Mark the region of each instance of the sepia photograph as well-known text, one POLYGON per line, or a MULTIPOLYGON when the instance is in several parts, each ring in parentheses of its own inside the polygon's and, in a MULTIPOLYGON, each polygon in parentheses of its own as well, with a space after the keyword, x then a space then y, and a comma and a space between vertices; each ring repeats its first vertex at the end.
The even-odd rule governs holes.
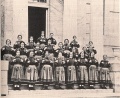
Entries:
POLYGON ((0 0, 1 6, 0 23, 1 39, 1 43, 0 47, 1 51, 0 70, 1 72, 0 77, 1 81, 0 86, 1 94, 1 98, 120 98, 120 24, 120 0, 0 0))

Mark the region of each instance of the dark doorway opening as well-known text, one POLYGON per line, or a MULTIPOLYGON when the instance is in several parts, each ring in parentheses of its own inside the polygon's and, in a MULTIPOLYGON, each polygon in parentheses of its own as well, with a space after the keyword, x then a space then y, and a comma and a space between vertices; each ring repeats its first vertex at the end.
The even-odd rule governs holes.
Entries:
POLYGON ((40 38, 41 32, 41 31, 45 31, 46 33, 45 29, 46 31, 46 9, 45 8, 35 7, 28 7, 28 26, 29 38, 31 36, 35 37, 34 38, 35 43, 37 40, 39 36, 40 38))

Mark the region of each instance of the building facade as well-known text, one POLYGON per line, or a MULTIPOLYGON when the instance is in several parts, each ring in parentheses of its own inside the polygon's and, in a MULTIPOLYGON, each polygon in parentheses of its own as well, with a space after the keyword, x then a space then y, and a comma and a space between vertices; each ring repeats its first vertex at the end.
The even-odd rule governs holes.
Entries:
POLYGON ((55 39, 56 37, 57 42, 62 41, 67 38, 72 41, 72 36, 75 35, 77 36, 77 39, 81 46, 80 49, 87 44, 90 40, 93 41, 95 47, 97 51, 96 59, 101 60, 103 54, 107 54, 109 57, 113 57, 112 47, 120 46, 120 42, 119 35, 120 37, 119 26, 119 17, 120 13, 119 8, 119 0, 2 0, 1 3, 1 31, 2 47, 5 43, 5 39, 9 39, 12 41, 12 45, 14 44, 17 39, 17 35, 21 34, 23 36, 23 40, 27 43, 30 35, 31 36, 32 35, 36 40, 40 35, 43 30, 46 34, 46 37, 49 37, 49 33, 54 33, 55 39))

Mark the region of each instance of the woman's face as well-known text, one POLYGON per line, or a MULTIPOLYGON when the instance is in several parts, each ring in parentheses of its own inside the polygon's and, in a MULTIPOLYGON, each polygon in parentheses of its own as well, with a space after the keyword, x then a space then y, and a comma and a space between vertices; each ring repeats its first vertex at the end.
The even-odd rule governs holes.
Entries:
POLYGON ((84 58, 84 52, 81 53, 81 58, 84 58))
POLYGON ((30 37, 30 41, 33 41, 33 37, 30 37))
POLYGON ((63 46, 62 43, 59 43, 59 47, 62 47, 63 46))
POLYGON ((93 51, 91 54, 91 57, 95 57, 93 56, 95 55, 93 51))
POLYGON ((21 47, 24 47, 24 43, 21 43, 21 47))
POLYGON ((17 51, 16 54, 16 56, 20 56, 20 51, 17 51))
POLYGON ((107 55, 103 55, 103 59, 106 60, 107 60, 107 55))
POLYGON ((94 44, 93 43, 91 40, 89 43, 90 46, 94 44))
POLYGON ((22 37, 20 36, 18 36, 18 40, 21 41, 22 39, 22 37))
POLYGON ((39 47, 41 45, 38 43, 36 43, 36 47, 39 47))
POLYGON ((7 45, 10 45, 11 43, 10 39, 9 41, 8 39, 6 42, 7 45))
POLYGON ((34 53, 32 52, 31 51, 29 56, 32 57, 34 56, 34 53))
POLYGON ((44 32, 43 33, 42 31, 41 36, 44 36, 44 32))
POLYGON ((51 44, 51 40, 48 40, 48 44, 51 44))
POLYGON ((65 44, 68 44, 70 42, 67 40, 65 40, 65 44))

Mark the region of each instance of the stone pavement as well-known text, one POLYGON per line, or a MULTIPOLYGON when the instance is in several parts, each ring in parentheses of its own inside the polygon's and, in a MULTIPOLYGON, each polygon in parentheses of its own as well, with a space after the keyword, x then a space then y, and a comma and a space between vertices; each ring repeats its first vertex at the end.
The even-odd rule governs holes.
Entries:
POLYGON ((90 98, 88 97, 94 98, 98 98, 96 97, 101 98, 109 98, 107 97, 111 98, 109 97, 114 98, 120 98, 120 94, 116 93, 115 92, 114 94, 112 89, 77 89, 75 90, 9 90, 9 94, 7 96, 3 96, 0 98, 90 98), (113 97, 116 96, 118 97, 113 97))

